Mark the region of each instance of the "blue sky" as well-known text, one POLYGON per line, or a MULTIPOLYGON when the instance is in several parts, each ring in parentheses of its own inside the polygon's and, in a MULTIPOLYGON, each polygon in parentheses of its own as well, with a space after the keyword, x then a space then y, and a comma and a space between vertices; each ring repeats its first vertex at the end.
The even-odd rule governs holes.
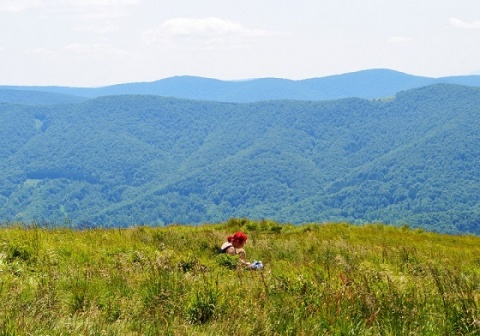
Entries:
POLYGON ((0 0, 0 85, 52 85, 93 87, 120 83, 151 81, 178 75, 189 75, 231 80, 268 77, 299 79, 325 76, 375 68, 387 68, 415 75, 434 77, 457 75, 480 74, 480 0, 474 0, 177 0, 0 0))

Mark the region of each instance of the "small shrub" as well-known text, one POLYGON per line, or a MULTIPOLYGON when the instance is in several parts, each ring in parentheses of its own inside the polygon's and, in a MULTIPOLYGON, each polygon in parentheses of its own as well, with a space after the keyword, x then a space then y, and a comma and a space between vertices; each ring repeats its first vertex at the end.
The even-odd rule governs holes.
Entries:
POLYGON ((282 230, 282 226, 278 224, 274 225, 272 225, 270 229, 271 232, 277 234, 279 234, 282 230))
POLYGON ((234 256, 224 253, 220 254, 216 257, 216 263, 220 266, 222 266, 232 270, 236 269, 239 263, 239 256, 234 256))
POLYGON ((249 224, 250 222, 248 219, 244 218, 231 218, 227 221, 226 226, 233 230, 241 229, 242 228, 249 224))
POLYGON ((246 225, 246 229, 249 231, 258 231, 259 227, 258 229, 258 223, 256 222, 250 222, 246 225))
POLYGON ((184 259, 180 260, 177 265, 180 270, 184 273, 191 271, 193 271, 199 264, 199 262, 197 258, 193 256, 189 256, 184 259))
POLYGON ((205 324, 213 318, 217 305, 220 292, 219 292, 216 284, 212 284, 208 282, 205 285, 203 290, 199 290, 194 293, 191 298, 186 310, 186 318, 190 323, 195 324, 205 324))
POLYGON ((20 245, 21 246, 13 245, 9 245, 7 252, 7 256, 6 258, 8 262, 11 262, 15 260, 30 261, 33 255, 33 250, 30 248, 26 246, 20 245))
POLYGON ((83 312, 88 304, 88 296, 87 294, 89 289, 89 285, 87 280, 82 278, 76 278, 70 289, 70 294, 71 294, 69 303, 70 311, 73 314, 80 312, 83 312))

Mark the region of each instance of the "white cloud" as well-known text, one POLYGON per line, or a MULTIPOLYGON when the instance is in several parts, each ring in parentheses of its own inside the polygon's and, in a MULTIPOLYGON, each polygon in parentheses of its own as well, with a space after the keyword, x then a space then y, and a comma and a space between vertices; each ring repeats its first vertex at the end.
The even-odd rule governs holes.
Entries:
POLYGON ((128 4, 119 4, 117 5, 110 3, 101 4, 103 3, 94 4, 92 0, 90 3, 86 3, 82 2, 72 4, 65 7, 59 7, 55 9, 56 11, 72 15, 83 19, 92 20, 104 20, 120 18, 125 17, 130 15, 129 7, 125 6, 128 4))
POLYGON ((5 12, 16 13, 31 9, 42 5, 44 1, 40 0, 2 0, 0 3, 0 12, 5 12))
POLYGON ((88 19, 100 19, 122 17, 129 15, 129 9, 134 5, 139 5, 142 0, 56 0, 0 0, 0 12, 4 12, 17 13, 29 10, 35 9, 46 15, 64 15, 68 14, 88 19))
POLYGON ((58 56, 53 50, 51 50, 44 48, 35 48, 33 49, 26 49, 24 52, 25 54, 37 56, 50 59, 54 58, 58 56))
POLYGON ((110 21, 108 21, 108 22, 97 25, 80 25, 72 28, 73 31, 82 32, 92 33, 97 34, 101 34, 110 33, 118 31, 118 28, 110 21))
POLYGON ((141 3, 141 0, 84 0, 80 1, 76 0, 69 0, 65 1, 65 0, 63 2, 71 5, 80 6, 108 6, 129 5, 136 5, 141 3))
POLYGON ((160 28, 162 32, 172 35, 183 35, 206 36, 231 35, 256 36, 266 36, 270 34, 267 31, 258 29, 249 29, 242 26, 242 25, 235 22, 214 17, 202 19, 182 18, 177 18, 168 20, 163 23, 160 28))
POLYGON ((476 20, 477 21, 467 22, 463 21, 457 18, 450 18, 449 21, 450 25, 457 28, 466 29, 480 29, 480 21, 476 20))
POLYGON ((148 30, 143 33, 144 40, 149 43, 153 43, 166 37, 187 37, 213 39, 220 39, 230 37, 252 38, 283 35, 276 31, 269 31, 261 29, 256 29, 248 28, 236 22, 215 17, 201 19, 191 18, 176 18, 170 19, 164 22, 157 28, 148 30))
POLYGON ((28 55, 32 55, 36 57, 40 57, 44 59, 69 59, 75 58, 79 59, 102 60, 122 57, 126 55, 126 52, 111 45, 99 43, 86 44, 78 43, 72 43, 60 49, 34 48, 27 49, 23 52, 28 55))
POLYGON ((392 36, 388 41, 389 43, 400 44, 406 44, 412 42, 412 38, 404 36, 392 36))
POLYGON ((125 17, 130 15, 132 6, 140 4, 140 0, 83 0, 81 1, 73 0, 67 1, 60 1, 58 5, 50 10, 53 11, 72 15, 79 18, 89 20, 107 20, 125 17))

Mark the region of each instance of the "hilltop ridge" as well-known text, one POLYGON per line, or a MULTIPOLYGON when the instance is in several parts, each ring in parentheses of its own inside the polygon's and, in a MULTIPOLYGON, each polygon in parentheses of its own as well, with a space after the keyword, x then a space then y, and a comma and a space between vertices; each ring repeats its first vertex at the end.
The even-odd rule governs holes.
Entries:
POLYGON ((371 99, 392 96, 401 91, 439 83, 458 84, 472 86, 480 86, 480 76, 462 76, 438 78, 415 76, 388 69, 371 69, 350 73, 299 80, 293 80, 277 78, 263 78, 235 81, 227 81, 209 78, 190 76, 177 76, 150 82, 127 83, 95 88, 83 88, 52 86, 0 86, 0 103, 2 97, 1 90, 25 90, 47 92, 87 98, 111 95, 136 94, 144 94, 198 100, 204 100, 224 102, 254 102, 268 100, 307 100, 311 101, 340 99, 353 97, 371 99))

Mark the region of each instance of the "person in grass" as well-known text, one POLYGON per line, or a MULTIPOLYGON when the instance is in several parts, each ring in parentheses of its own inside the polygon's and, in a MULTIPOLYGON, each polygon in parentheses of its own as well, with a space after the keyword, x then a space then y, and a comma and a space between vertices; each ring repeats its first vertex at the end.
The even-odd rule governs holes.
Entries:
POLYGON ((246 253, 243 247, 247 240, 247 235, 240 231, 232 235, 227 235, 227 241, 223 243, 220 249, 220 253, 225 253, 231 255, 239 255, 240 263, 245 266, 250 266, 250 263, 246 261, 246 253))
POLYGON ((263 265, 261 261, 256 260, 252 263, 246 261, 246 253, 243 247, 244 247, 247 239, 247 235, 240 231, 232 235, 227 236, 227 242, 223 243, 220 249, 220 253, 225 253, 231 255, 239 255, 240 264, 248 269, 263 269, 263 265))

